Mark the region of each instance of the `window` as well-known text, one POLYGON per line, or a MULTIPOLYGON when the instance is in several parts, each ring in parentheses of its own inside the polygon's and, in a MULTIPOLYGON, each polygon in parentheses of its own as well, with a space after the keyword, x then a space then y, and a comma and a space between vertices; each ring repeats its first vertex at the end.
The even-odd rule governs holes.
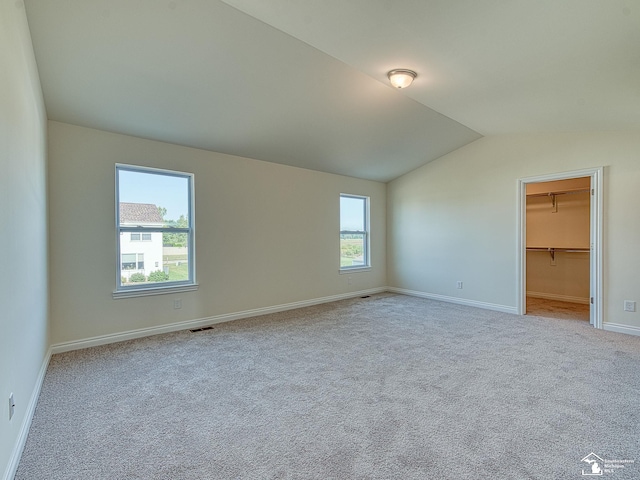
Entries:
POLYGON ((124 270, 134 270, 136 267, 136 260, 137 254, 133 253, 135 254, 122 254, 122 262, 121 269, 124 270))
POLYGON ((369 197, 341 194, 340 197, 340 270, 346 270, 368 268, 370 267, 369 247, 369 197))
POLYGON ((131 253, 121 254, 121 270, 144 270, 144 254, 131 253))
POLYGON ((118 264, 115 296, 142 295, 195 287, 193 188, 193 174, 118 164, 116 168, 116 219, 118 264))
POLYGON ((152 237, 151 233, 131 233, 130 236, 131 241, 152 241, 152 237))

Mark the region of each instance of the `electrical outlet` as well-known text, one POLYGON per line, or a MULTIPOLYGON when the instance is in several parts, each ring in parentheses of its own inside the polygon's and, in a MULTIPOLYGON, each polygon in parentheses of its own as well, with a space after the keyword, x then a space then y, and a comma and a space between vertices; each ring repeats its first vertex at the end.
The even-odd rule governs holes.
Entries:
POLYGON ((173 306, 174 309, 181 309, 182 307, 182 303, 181 299, 174 299, 173 306))
POLYGON ((15 411, 15 407, 14 394, 12 393, 10 393, 9 398, 9 420, 11 420, 13 416, 15 411))
POLYGON ((636 303, 635 301, 625 300, 624 303, 624 311, 629 312, 635 312, 636 310, 636 303))
POLYGON ((461 281, 457 281, 457 289, 462 289, 463 287, 463 282, 461 281))
POLYGON ((349 275, 349 277, 347 277, 348 285, 352 285, 352 279, 349 275))

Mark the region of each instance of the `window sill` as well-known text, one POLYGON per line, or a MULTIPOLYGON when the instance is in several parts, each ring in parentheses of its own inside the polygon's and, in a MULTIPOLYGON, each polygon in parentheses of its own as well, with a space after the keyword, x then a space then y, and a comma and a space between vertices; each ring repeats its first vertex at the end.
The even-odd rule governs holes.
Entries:
POLYGON ((372 267, 368 266, 364 266, 366 267, 354 267, 350 268, 342 269, 339 270, 339 274, 343 274, 360 273, 370 272, 372 267))
POLYGON ((158 287, 151 287, 131 289, 114 291, 112 295, 114 299, 128 298, 168 294, 179 293, 198 290, 199 286, 198 284, 189 284, 189 285, 158 287))

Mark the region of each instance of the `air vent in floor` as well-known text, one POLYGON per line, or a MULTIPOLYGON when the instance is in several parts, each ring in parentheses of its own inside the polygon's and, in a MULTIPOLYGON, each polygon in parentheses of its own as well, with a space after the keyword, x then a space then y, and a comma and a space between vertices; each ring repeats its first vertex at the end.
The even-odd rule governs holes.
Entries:
POLYGON ((205 327, 194 329, 190 329, 191 332, 194 333, 203 331, 213 329, 213 327, 211 326, 207 326, 205 327))

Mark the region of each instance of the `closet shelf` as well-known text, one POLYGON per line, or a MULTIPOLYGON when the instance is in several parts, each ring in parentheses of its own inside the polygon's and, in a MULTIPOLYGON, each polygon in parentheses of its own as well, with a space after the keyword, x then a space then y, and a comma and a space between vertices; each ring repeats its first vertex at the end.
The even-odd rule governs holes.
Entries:
POLYGON ((591 191, 589 187, 588 189, 569 190, 548 192, 532 194, 527 194, 527 198, 534 197, 547 197, 551 200, 552 210, 555 214, 558 210, 557 196, 562 195, 569 195, 583 193, 587 193, 591 191))
POLYGON ((527 247, 526 250, 528 251, 532 251, 549 252, 552 260, 555 260, 555 252, 578 253, 586 253, 590 252, 590 248, 581 248, 551 247, 527 247))
POLYGON ((588 193, 592 189, 588 188, 587 189, 571 190, 556 191, 531 194, 527 194, 527 197, 542 197, 549 196, 566 195, 584 193, 588 193))

